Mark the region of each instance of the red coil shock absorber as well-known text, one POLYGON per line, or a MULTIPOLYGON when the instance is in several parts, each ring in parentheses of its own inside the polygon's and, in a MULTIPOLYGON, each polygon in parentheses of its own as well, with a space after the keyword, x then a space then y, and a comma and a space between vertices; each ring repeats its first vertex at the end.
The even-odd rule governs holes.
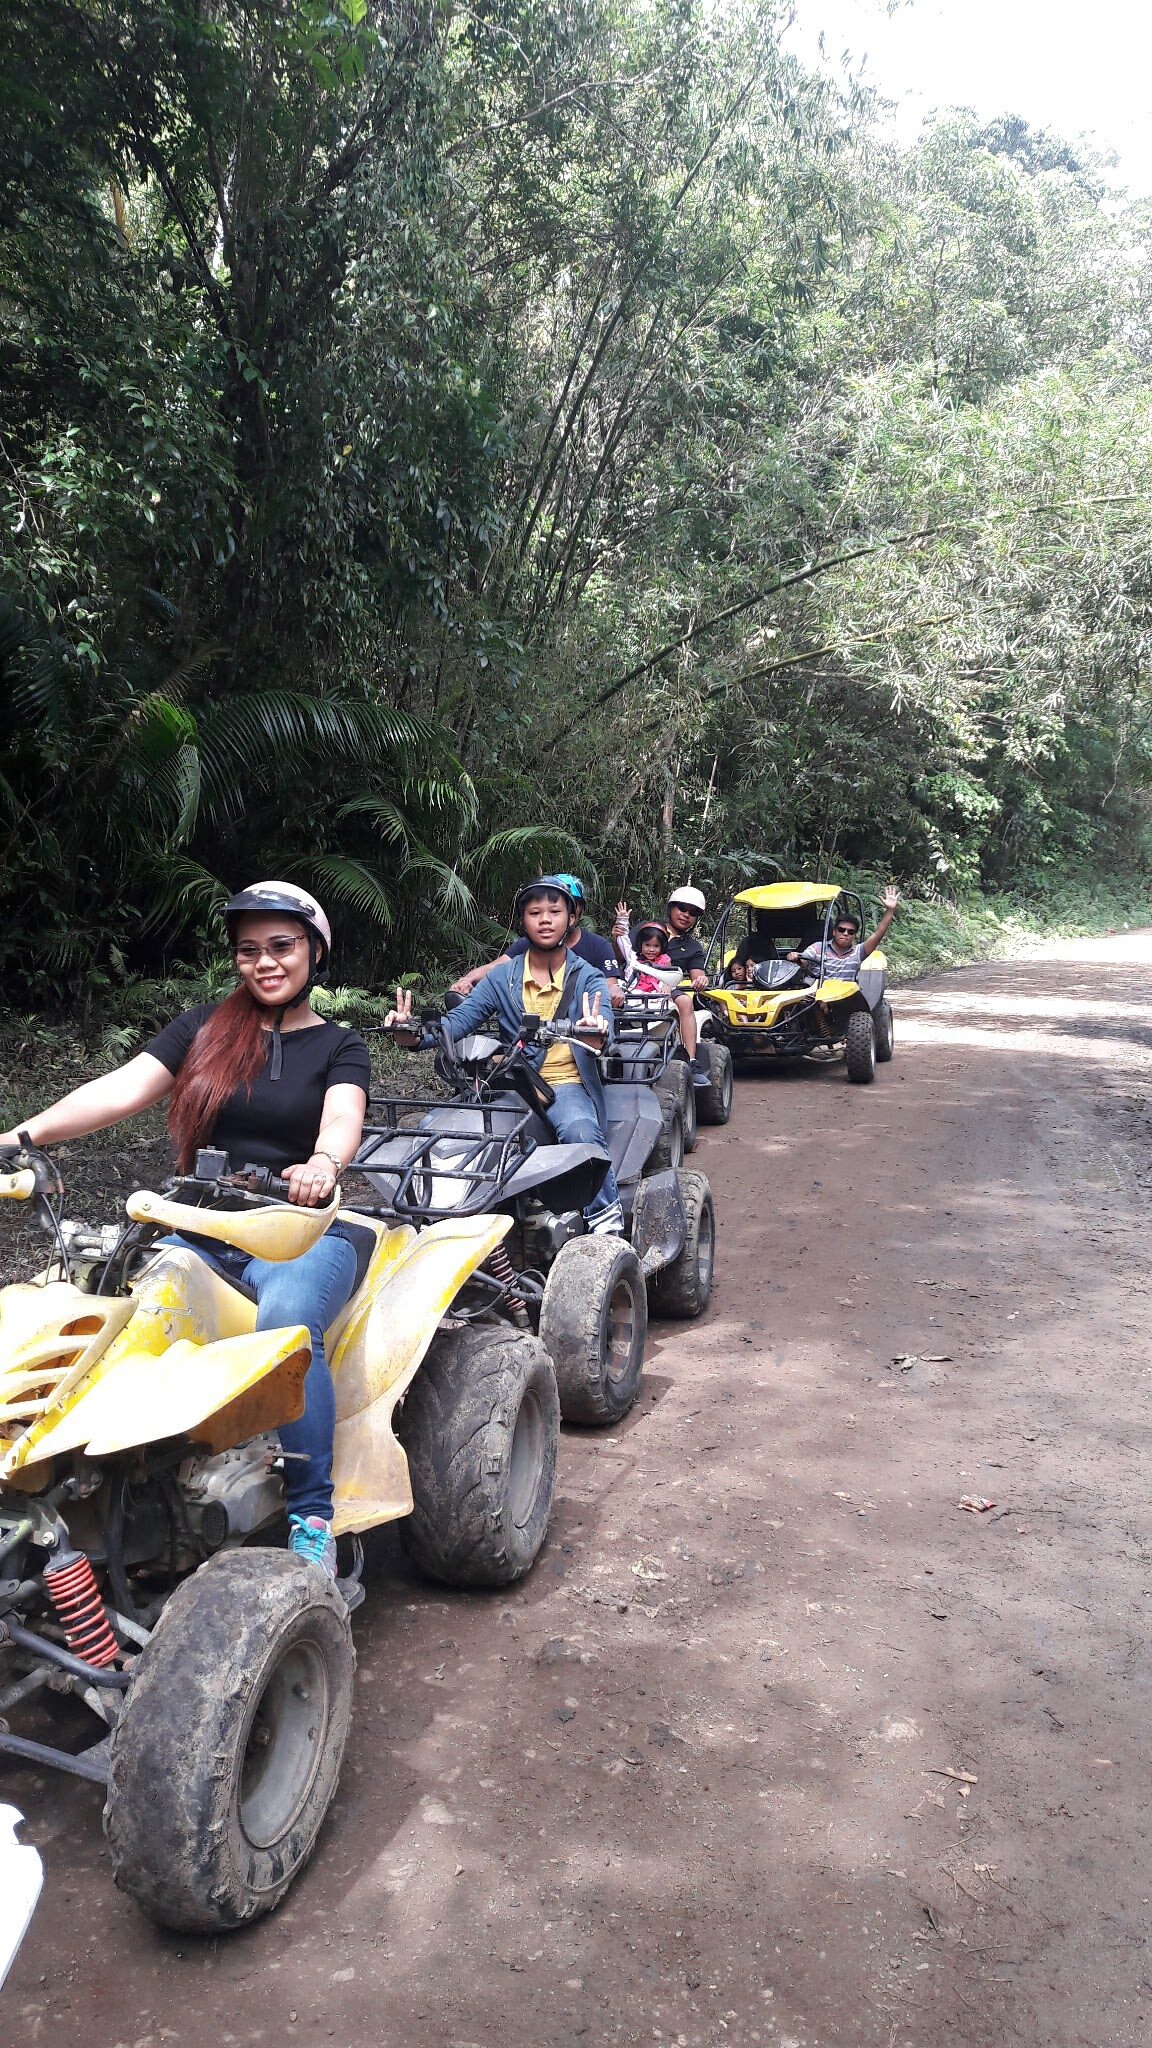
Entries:
POLYGON ((530 1324, 525 1303, 505 1244, 501 1242, 488 1257, 488 1268, 503 1290, 506 1307, 513 1322, 520 1328, 529 1328, 530 1324))
POLYGON ((43 1570, 45 1586, 64 1628, 68 1647, 74 1655, 99 1668, 110 1666, 119 1654, 119 1647, 112 1633, 90 1560, 81 1552, 67 1550, 43 1570))

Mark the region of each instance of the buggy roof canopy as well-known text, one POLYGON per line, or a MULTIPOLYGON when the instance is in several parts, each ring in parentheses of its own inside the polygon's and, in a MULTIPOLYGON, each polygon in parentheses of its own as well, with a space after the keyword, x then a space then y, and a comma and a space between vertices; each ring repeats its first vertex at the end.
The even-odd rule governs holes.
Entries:
POLYGON ((792 911, 830 903, 842 893, 838 886, 799 882, 783 882, 775 884, 754 887, 738 893, 733 899, 735 903, 748 905, 754 909, 770 911, 792 911))

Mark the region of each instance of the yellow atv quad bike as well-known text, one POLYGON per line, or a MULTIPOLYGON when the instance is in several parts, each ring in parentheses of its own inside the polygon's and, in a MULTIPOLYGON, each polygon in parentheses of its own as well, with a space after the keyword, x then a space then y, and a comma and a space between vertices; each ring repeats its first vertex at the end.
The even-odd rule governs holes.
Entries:
POLYGON ((822 941, 826 963, 836 918, 850 911, 862 934, 866 928, 862 901, 856 893, 826 884, 783 882, 746 889, 732 898, 717 924, 707 957, 708 987, 700 999, 716 1038, 729 1049, 735 1062, 807 1058, 829 1063, 842 1048, 848 1080, 865 1085, 873 1081, 877 1064, 892 1060, 894 1044, 893 1015, 885 991, 886 959, 880 950, 873 951, 853 978, 837 979, 826 970, 822 977, 807 964, 790 961, 786 956, 822 941), (748 940, 752 981, 734 985, 727 973, 739 945, 748 940))
POLYGON ((348 1607, 357 1603, 361 1531, 396 1519, 413 1560, 449 1586, 502 1586, 527 1573, 545 1537, 555 1482, 560 1410, 554 1368, 540 1340, 507 1320, 502 1288, 485 1268, 510 1228, 510 1217, 472 1214, 421 1230, 340 1210, 340 1189, 323 1210, 290 1205, 285 1183, 259 1168, 230 1174, 225 1153, 200 1153, 195 1174, 128 1198, 128 1225, 92 1230, 63 1218, 63 1189, 51 1160, 29 1148, 0 1162, 0 1198, 34 1201, 55 1245, 46 1271, 0 1291, 0 1755, 58 1768, 106 1786, 105 1826, 116 1880, 153 1919, 173 1928, 219 1932, 274 1908, 310 1854, 335 1791, 352 1711, 354 1657, 348 1607), (304 1326, 258 1331, 251 1293, 166 1235, 188 1232, 272 1261, 300 1256, 337 1222, 358 1252, 356 1289, 325 1337, 336 1390, 335 1530, 353 1542, 353 1576, 336 1584, 287 1550, 244 1545, 283 1522, 282 1460, 276 1429, 301 1414, 311 1341, 304 1326), (74 1694, 93 1714, 98 1739, 78 1751, 13 1731, 8 1716, 45 1687, 74 1694))

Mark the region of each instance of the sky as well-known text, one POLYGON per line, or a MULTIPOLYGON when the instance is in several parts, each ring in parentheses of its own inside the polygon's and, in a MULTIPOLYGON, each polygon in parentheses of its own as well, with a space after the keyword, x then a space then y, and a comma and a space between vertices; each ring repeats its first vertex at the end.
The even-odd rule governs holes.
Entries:
POLYGON ((784 42, 799 58, 836 68, 845 49, 868 82, 898 104, 895 127, 903 139, 911 138, 932 108, 971 105, 983 119, 1011 112, 1074 141, 1084 135, 1119 158, 1113 177, 1136 195, 1152 195, 1152 7, 1147 0, 953 0, 900 0, 891 13, 881 0, 795 0, 795 21, 784 42), (818 36, 823 31, 827 56, 818 58, 818 36))

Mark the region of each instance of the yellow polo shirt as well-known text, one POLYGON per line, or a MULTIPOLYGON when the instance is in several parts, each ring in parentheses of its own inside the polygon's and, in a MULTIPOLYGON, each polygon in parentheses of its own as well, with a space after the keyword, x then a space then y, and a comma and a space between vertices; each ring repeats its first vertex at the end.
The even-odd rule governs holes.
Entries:
MULTIPOLYGON (((554 977, 550 988, 540 989, 531 972, 527 956, 525 954, 523 976, 523 1004, 526 1013, 551 1022, 555 1018, 563 993, 565 967, 561 968, 558 980, 554 977)), ((581 1082, 580 1072, 569 1043, 561 1042, 548 1048, 539 1070, 543 1078, 552 1086, 581 1082)))

